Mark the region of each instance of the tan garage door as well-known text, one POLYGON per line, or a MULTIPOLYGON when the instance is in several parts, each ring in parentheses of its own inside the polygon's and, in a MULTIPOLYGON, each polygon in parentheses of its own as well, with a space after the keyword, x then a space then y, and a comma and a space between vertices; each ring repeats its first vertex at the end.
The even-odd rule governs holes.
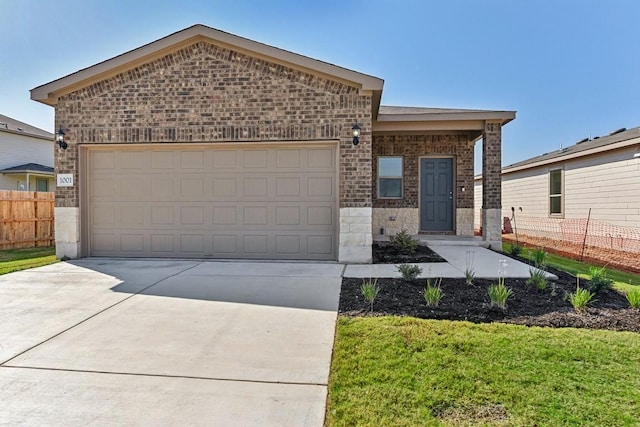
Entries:
POLYGON ((134 146, 90 147, 86 153, 88 186, 86 191, 89 256, 214 258, 301 259, 336 260, 336 169, 335 146, 326 144, 284 145, 265 145, 259 146, 134 146))

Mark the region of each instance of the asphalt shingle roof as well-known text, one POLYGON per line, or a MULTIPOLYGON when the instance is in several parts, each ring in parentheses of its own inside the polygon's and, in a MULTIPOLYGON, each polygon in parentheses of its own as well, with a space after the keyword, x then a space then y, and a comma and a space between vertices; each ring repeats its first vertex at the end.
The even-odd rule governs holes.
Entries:
POLYGON ((49 139, 53 142, 54 138, 54 134, 51 133, 36 127, 4 115, 0 114, 0 132, 4 132, 8 131, 12 133, 24 134, 25 135, 33 136, 45 139, 49 139))
POLYGON ((35 163, 28 163, 26 164, 20 165, 0 170, 0 173, 15 173, 38 172, 49 173, 53 174, 55 168, 35 163))

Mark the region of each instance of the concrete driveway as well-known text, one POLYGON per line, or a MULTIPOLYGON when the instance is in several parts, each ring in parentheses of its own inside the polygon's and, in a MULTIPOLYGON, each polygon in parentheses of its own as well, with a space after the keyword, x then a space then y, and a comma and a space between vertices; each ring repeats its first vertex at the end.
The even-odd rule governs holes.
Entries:
POLYGON ((95 425, 322 426, 327 386, 343 265, 327 263, 269 263, 149 260, 85 259, 0 276, 0 425, 75 426, 95 425))

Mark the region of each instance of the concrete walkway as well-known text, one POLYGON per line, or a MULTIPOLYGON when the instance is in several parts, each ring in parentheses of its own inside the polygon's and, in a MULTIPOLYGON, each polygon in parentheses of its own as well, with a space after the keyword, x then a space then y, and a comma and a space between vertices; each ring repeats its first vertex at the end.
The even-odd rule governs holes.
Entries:
MULTIPOLYGON (((466 269, 469 264, 475 272, 475 278, 488 278, 492 279, 497 277, 526 278, 530 277, 530 271, 532 267, 527 264, 520 262, 494 251, 482 247, 470 245, 435 245, 429 247, 448 262, 434 263, 418 263, 422 271, 420 278, 464 278, 466 269)), ((374 264, 372 265, 348 265, 345 270, 344 277, 361 278, 386 278, 401 277, 395 264, 374 264)), ((547 273, 548 278, 555 278, 555 275, 547 273)))
POLYGON ((322 426, 342 270, 343 265, 314 263, 269 263, 86 259, 0 276, 0 425, 68 426, 169 425, 322 426))

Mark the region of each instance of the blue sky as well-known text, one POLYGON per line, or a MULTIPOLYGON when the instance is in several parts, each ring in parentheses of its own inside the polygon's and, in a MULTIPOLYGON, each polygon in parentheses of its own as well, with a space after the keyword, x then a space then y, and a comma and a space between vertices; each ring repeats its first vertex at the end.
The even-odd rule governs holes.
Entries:
POLYGON ((412 106, 516 110, 517 118, 503 129, 503 161, 505 165, 572 144, 585 137, 604 135, 617 128, 640 126, 640 2, 636 0, 353 0, 334 1, 234 0, 171 1, 103 0, 0 0, 3 22, 0 29, 0 113, 53 132, 53 108, 31 101, 28 90, 198 23, 385 79, 382 104, 412 106))

